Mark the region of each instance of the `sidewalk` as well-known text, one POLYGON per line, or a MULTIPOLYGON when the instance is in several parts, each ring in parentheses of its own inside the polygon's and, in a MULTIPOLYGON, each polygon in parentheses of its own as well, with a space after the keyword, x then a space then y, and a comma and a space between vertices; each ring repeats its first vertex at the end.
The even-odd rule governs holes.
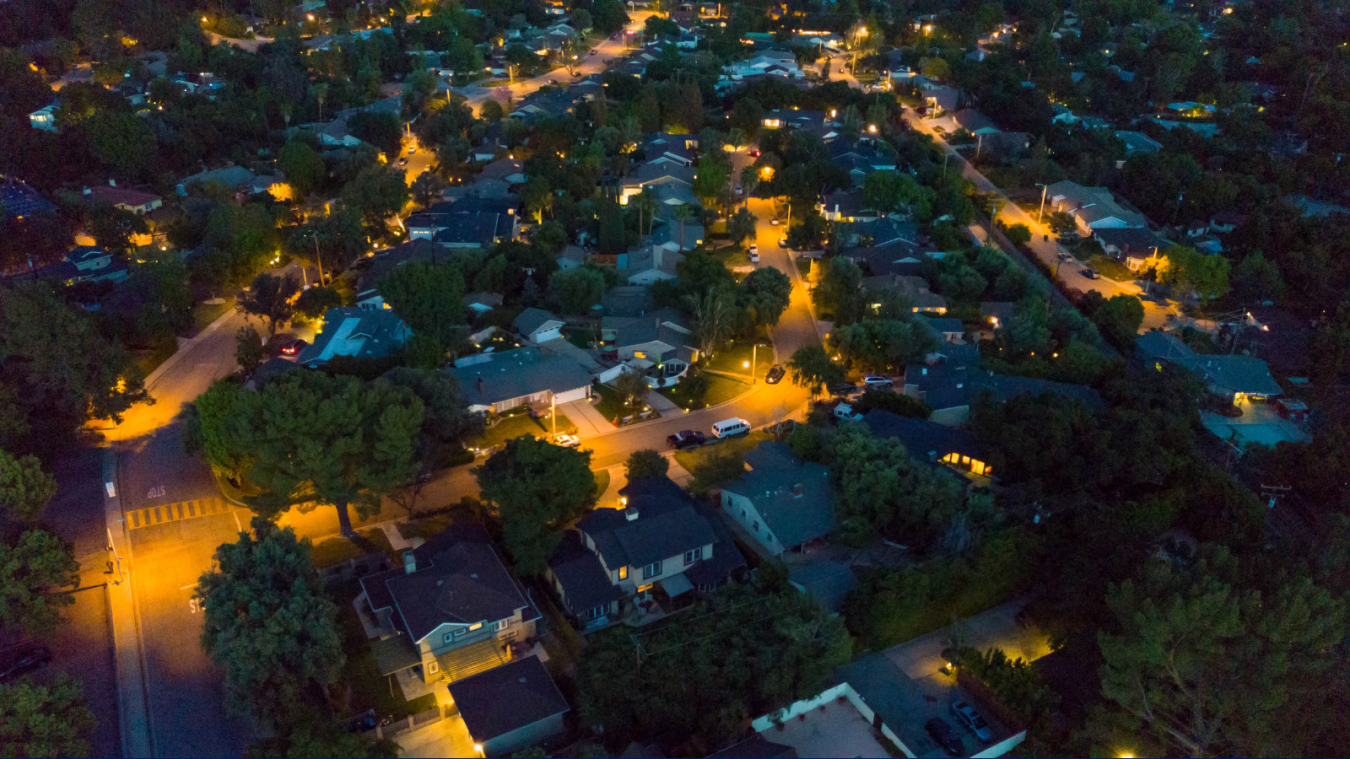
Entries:
POLYGON ((108 590, 111 623, 113 630, 118 698, 123 757, 151 757, 156 755, 149 716, 144 661, 139 620, 133 597, 130 542, 126 534, 120 500, 120 483, 118 479, 118 454, 111 448, 106 448, 104 455, 104 503, 107 528, 116 563, 108 590))

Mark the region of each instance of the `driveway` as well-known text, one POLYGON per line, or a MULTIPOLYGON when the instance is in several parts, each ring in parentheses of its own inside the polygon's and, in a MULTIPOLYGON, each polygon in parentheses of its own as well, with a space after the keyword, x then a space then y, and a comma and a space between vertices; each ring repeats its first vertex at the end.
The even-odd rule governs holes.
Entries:
POLYGON ((450 716, 428 726, 398 735, 394 739, 402 749, 401 756, 410 758, 429 757, 474 757, 479 755, 474 752, 474 743, 461 716, 457 711, 450 716))
POLYGON ((939 653, 953 640, 960 640, 965 645, 983 650, 995 647, 1002 649, 1010 659, 1021 658, 1029 662, 1051 653, 1048 636, 1033 628, 1019 626, 1014 619, 1025 601, 1012 601, 929 634, 892 647, 883 652, 884 656, 908 677, 918 679, 938 674, 946 663, 939 653))

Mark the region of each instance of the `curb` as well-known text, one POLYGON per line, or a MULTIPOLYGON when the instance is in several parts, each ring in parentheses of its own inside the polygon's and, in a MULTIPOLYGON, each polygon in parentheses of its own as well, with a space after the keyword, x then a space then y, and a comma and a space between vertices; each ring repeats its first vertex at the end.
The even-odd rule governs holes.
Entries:
POLYGON ((149 706, 147 672, 139 612, 135 603, 132 574, 132 557, 121 509, 119 455, 112 447, 104 448, 104 500, 106 529, 110 543, 109 548, 117 558, 118 577, 107 586, 109 601, 109 614, 112 625, 120 734, 124 756, 156 756, 151 711, 149 706), (119 538, 125 548, 125 558, 115 550, 119 538))
POLYGON ((160 379, 162 375, 177 364, 181 359, 194 350, 210 335, 220 328, 236 312, 232 309, 227 311, 189 340, 147 376, 143 383, 147 391, 160 379))

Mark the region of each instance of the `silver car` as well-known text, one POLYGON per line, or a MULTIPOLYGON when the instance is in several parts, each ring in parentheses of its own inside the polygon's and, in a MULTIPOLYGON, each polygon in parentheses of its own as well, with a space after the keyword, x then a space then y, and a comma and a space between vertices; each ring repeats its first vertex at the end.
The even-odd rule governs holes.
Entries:
POLYGON ((965 701, 956 701, 951 704, 951 711, 955 718, 983 742, 990 742, 992 738, 992 732, 988 724, 978 712, 965 701))

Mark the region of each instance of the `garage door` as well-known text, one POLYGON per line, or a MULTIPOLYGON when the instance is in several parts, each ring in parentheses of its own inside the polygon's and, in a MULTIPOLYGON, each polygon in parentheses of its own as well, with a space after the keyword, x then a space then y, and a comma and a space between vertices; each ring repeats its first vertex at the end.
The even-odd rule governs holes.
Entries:
POLYGON ((586 385, 576 389, 555 394, 555 403, 560 404, 575 401, 584 400, 590 397, 591 385, 586 385))

